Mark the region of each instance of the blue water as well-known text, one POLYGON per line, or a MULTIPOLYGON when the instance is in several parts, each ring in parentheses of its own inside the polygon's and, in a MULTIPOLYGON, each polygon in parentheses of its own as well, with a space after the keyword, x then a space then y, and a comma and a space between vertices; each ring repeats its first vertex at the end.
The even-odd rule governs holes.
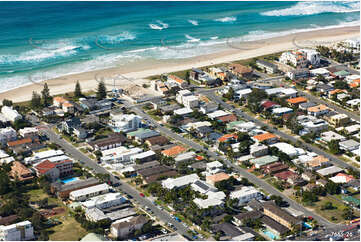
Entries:
POLYGON ((64 184, 74 181, 78 180, 78 178, 77 177, 73 177, 71 178, 63 179, 60 181, 64 184))
POLYGON ((335 26, 351 26, 359 24, 359 2, 355 1, 347 2, 188 2, 0 2, 0 92, 34 81, 38 81, 62 75, 125 65, 141 60, 172 59, 191 57, 218 51, 227 44, 230 38, 245 41, 263 39, 313 29, 319 29, 335 26))
POLYGON ((268 230, 264 230, 263 232, 265 235, 273 240, 278 239, 278 236, 273 233, 272 232, 268 230))
POLYGON ((309 224, 305 222, 303 222, 303 227, 305 227, 307 229, 312 229, 312 226, 309 224))

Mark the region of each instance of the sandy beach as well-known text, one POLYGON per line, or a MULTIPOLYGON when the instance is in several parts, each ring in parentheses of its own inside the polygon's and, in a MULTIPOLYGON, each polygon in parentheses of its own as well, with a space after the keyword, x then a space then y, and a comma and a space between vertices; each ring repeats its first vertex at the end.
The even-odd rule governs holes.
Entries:
MULTIPOLYGON (((55 95, 74 91, 75 81, 79 81, 83 91, 95 90, 99 80, 103 80, 109 85, 108 89, 111 89, 110 85, 113 83, 112 78, 116 77, 116 86, 119 88, 130 83, 144 83, 144 78, 155 75, 189 69, 193 67, 199 67, 223 63, 265 55, 287 50, 310 47, 320 45, 327 45, 360 35, 360 26, 346 27, 305 32, 262 40, 244 43, 233 41, 227 42, 227 49, 218 53, 200 56, 192 58, 171 60, 146 60, 133 63, 119 67, 87 72, 64 76, 46 81, 49 85, 51 94, 55 95)), ((9 99, 15 102, 20 102, 30 100, 34 90, 40 93, 43 87, 43 83, 31 84, 4 92, 0 94, 0 100, 9 99)))

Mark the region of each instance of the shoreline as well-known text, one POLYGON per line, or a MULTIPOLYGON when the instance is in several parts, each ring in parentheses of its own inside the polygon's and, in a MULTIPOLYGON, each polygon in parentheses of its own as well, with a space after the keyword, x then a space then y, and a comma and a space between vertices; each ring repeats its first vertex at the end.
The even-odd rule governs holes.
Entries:
MULTIPOLYGON (((181 59, 159 60, 150 60, 148 59, 130 63, 122 66, 99 70, 91 71, 63 76, 38 83, 29 83, 19 87, 0 93, 0 100, 9 99, 16 103, 30 100, 33 91, 40 93, 43 87, 43 83, 47 82, 49 86, 51 95, 56 95, 63 94, 74 91, 75 84, 78 79, 83 92, 91 91, 96 89, 98 81, 94 79, 104 79, 105 83, 109 86, 114 82, 110 79, 122 74, 124 77, 117 77, 117 88, 131 84, 141 84, 146 82, 145 78, 160 74, 185 70, 193 67, 197 68, 201 67, 247 59, 293 49, 315 46, 320 44, 327 45, 343 40, 354 37, 359 36, 360 32, 360 26, 353 26, 351 27, 344 27, 310 31, 297 33, 266 39, 240 43, 234 42, 230 42, 226 45, 227 49, 219 52, 190 58, 181 59)), ((108 86, 108 91, 112 88, 108 86)))

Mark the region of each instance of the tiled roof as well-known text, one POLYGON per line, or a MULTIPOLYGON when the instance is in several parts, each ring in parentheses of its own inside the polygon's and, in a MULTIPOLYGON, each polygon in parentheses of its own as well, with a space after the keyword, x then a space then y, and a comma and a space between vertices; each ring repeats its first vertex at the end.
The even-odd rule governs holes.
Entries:
POLYGON ((277 136, 271 133, 268 132, 266 133, 254 136, 252 137, 255 139, 259 141, 260 142, 271 139, 276 138, 277 138, 277 136))
POLYGON ((11 141, 7 143, 9 147, 11 147, 24 144, 30 143, 33 141, 29 138, 24 138, 24 139, 13 141, 11 141))
POLYGON ((318 112, 330 109, 325 105, 321 104, 313 107, 308 108, 307 111, 310 112, 318 112))
POLYGON ((219 120, 223 122, 230 122, 237 121, 237 116, 234 115, 234 114, 231 114, 223 116, 216 118, 219 120))
POLYGON ((21 181, 34 178, 33 177, 31 171, 24 165, 20 162, 18 161, 14 161, 11 167, 10 176, 14 177, 12 178, 17 178, 21 181))
POLYGON ((228 134, 224 135, 217 140, 220 142, 225 142, 232 138, 235 139, 236 139, 239 137, 235 134, 228 134))
POLYGON ((170 78, 176 81, 177 83, 181 84, 186 81, 184 81, 184 80, 174 75, 169 75, 169 79, 170 78))
POLYGON ((295 98, 287 99, 286 101, 291 104, 298 104, 303 103, 308 101, 306 98, 302 97, 297 97, 295 98))
POLYGON ((167 156, 175 156, 186 151, 186 150, 187 149, 182 146, 176 145, 178 146, 174 146, 166 150, 163 150, 161 153, 167 156))
POLYGON ((223 172, 222 172, 220 173, 219 173, 209 176, 206 177, 207 180, 210 180, 214 182, 214 183, 217 182, 224 180, 226 180, 230 178, 231 177, 227 174, 223 172))
POLYGON ((42 162, 35 166, 35 168, 39 173, 44 174, 48 171, 56 167, 56 164, 53 163, 48 160, 46 160, 42 162))
POLYGON ((308 166, 313 167, 322 166, 323 164, 328 162, 329 160, 329 159, 321 155, 320 155, 307 162, 308 166))
POLYGON ((285 171, 274 174, 274 176, 278 178, 279 179, 283 180, 287 180, 290 177, 294 175, 295 175, 295 173, 289 170, 288 170, 286 171, 285 171))

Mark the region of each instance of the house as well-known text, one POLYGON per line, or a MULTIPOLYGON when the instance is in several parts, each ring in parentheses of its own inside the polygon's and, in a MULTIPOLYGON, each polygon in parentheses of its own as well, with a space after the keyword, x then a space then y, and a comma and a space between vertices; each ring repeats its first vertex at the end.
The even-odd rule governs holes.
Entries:
POLYGON ((34 233, 34 229, 31 222, 29 221, 23 221, 18 223, 9 225, 7 226, 1 225, 0 228, 0 241, 22 241, 31 240, 35 238, 34 233))
POLYGON ((37 128, 33 127, 26 127, 19 130, 20 137, 21 135, 24 138, 32 138, 30 139, 38 138, 38 134, 39 132, 37 128))
POLYGON ((215 175, 206 176, 206 182, 214 186, 216 183, 224 180, 228 180, 230 177, 229 175, 223 172, 219 172, 221 173, 213 174, 215 175))
POLYGON ((196 158, 196 153, 192 151, 184 153, 177 155, 179 156, 176 156, 174 160, 175 160, 176 164, 178 164, 182 162, 186 162, 189 161, 194 160, 195 156, 196 158))
POLYGON ((287 182, 292 185, 295 186, 301 186, 306 185, 307 182, 300 176, 298 175, 295 175, 288 177, 287 182))
POLYGON ((99 195, 108 193, 110 191, 110 187, 107 184, 103 183, 104 184, 100 184, 93 186, 88 187, 73 191, 69 193, 69 199, 73 201, 79 201, 81 202, 86 200, 92 197, 98 196, 99 195))
POLYGON ((308 114, 316 117, 323 115, 329 112, 330 110, 326 105, 322 104, 312 107, 308 108, 307 110, 308 114))
POLYGON ((317 170, 317 173, 322 176, 324 177, 328 177, 341 172, 344 170, 336 166, 329 166, 331 167, 327 167, 322 169, 317 170))
POLYGON ((160 133, 156 131, 151 129, 140 128, 135 131, 134 131, 127 133, 127 137, 130 139, 133 139, 139 142, 143 142, 146 139, 152 137, 159 136, 160 134, 160 133))
POLYGON ((296 227, 300 228, 301 224, 302 224, 302 220, 291 215, 291 214, 277 206, 273 203, 265 203, 263 213, 267 216, 291 230, 292 230, 296 227))
POLYGON ((324 187, 325 187, 328 182, 326 180, 322 179, 318 179, 317 181, 316 179, 316 185, 318 185, 324 187))
POLYGON ((67 102, 63 104, 62 107, 63 111, 66 113, 73 113, 75 112, 75 108, 73 104, 69 102, 67 102))
POLYGON ((17 132, 11 127, 8 127, 4 128, 0 128, 0 143, 1 145, 5 145, 7 142, 16 140, 17 138, 17 132))
POLYGON ((304 150, 300 148, 296 148, 292 145, 284 142, 277 142, 279 143, 272 144, 271 147, 275 147, 282 152, 286 154, 290 157, 292 158, 303 154, 306 152, 304 150))
POLYGON ((257 60, 256 63, 257 66, 262 69, 265 70, 266 73, 268 73, 272 74, 277 72, 278 71, 278 67, 274 64, 263 60, 257 60))
POLYGON ((211 175, 218 173, 223 171, 223 164, 218 161, 212 161, 214 162, 210 162, 206 164, 206 172, 211 175))
POLYGON ((305 103, 309 101, 306 98, 302 97, 297 97, 295 98, 291 98, 286 100, 286 103, 287 101, 290 105, 295 106, 297 106, 301 104, 301 103, 305 103))
POLYGON ((279 180, 286 181, 291 177, 295 175, 295 173, 294 172, 289 170, 287 170, 277 173, 275 173, 274 176, 275 177, 279 180))
POLYGON ((215 103, 207 103, 205 104, 200 106, 199 111, 204 114, 207 114, 215 111, 218 110, 218 105, 215 103))
POLYGON ((313 172, 308 171, 304 171, 301 175, 301 177, 305 180, 309 182, 312 180, 316 180, 317 176, 312 173, 313 172))
POLYGON ((244 66, 240 64, 232 64, 228 66, 230 67, 229 68, 232 74, 233 74, 239 78, 248 78, 252 77, 253 73, 252 69, 248 67, 244 66))
POLYGON ((197 174, 189 174, 191 175, 187 175, 176 178, 169 178, 165 180, 162 181, 162 186, 167 189, 171 190, 172 189, 180 188, 193 183, 197 180, 199 180, 199 178, 197 174))
POLYGON ((243 89, 235 91, 234 97, 236 100, 245 99, 249 96, 248 95, 252 93, 252 89, 248 88, 244 89, 243 89))
POLYGON ((346 139, 345 137, 333 131, 328 131, 321 133, 320 137, 322 142, 328 143, 332 141, 339 141, 337 142, 345 141, 346 139))
POLYGON ((14 161, 11 166, 11 169, 9 173, 9 176, 20 181, 25 181, 30 180, 34 178, 34 176, 30 169, 29 169, 19 161, 14 161))
POLYGON ((144 183, 148 184, 156 181, 161 177, 174 177, 178 175, 178 173, 172 168, 168 166, 160 165, 158 166, 154 166, 142 169, 137 171, 138 175, 140 175, 143 179, 144 183))
POLYGON ((123 134, 119 133, 114 133, 116 134, 112 134, 105 138, 100 139, 98 140, 89 142, 89 144, 94 150, 98 150, 103 151, 101 150, 106 150, 121 146, 127 140, 125 136, 123 134))
POLYGON ((175 115, 186 116, 191 114, 192 112, 193 114, 193 110, 187 107, 183 107, 185 108, 179 108, 181 109, 174 110, 173 114, 175 115))
POLYGON ((327 121, 332 125, 332 126, 336 128, 339 127, 345 126, 350 122, 350 118, 345 114, 341 113, 340 114, 332 115, 330 118, 329 116, 327 121))
POLYGON ((60 182, 56 182, 51 184, 51 192, 55 194, 61 199, 65 199, 69 198, 69 196, 70 192, 93 186, 99 184, 99 182, 96 178, 92 177, 84 180, 82 179, 77 180, 64 184, 60 182))
POLYGON ((275 156, 265 155, 267 156, 264 156, 253 159, 250 160, 250 163, 254 165, 256 169, 260 169, 266 166, 267 165, 271 164, 278 161, 279 158, 275 156))
POLYGON ((259 157, 267 155, 268 151, 268 146, 264 145, 260 143, 255 143, 250 146, 250 155, 256 158, 259 157))
POLYGON ((71 134, 73 133, 73 129, 76 127, 81 127, 81 123, 79 118, 78 117, 74 117, 72 118, 62 122, 58 127, 60 131, 67 132, 65 133, 71 134))
POLYGON ((237 199, 239 203, 240 206, 245 204, 252 200, 253 199, 259 200, 263 198, 263 196, 261 192, 254 187, 252 186, 243 186, 240 190, 232 191, 229 196, 230 196, 231 199, 237 199))
POLYGON ((176 84, 179 88, 184 89, 188 87, 188 83, 184 80, 174 75, 169 75, 167 78, 167 80, 168 82, 176 84))
POLYGON ((120 193, 107 193, 97 196, 93 197, 83 202, 81 202, 81 205, 85 210, 90 209, 96 208, 101 209, 105 209, 123 204, 127 202, 127 199, 123 197, 120 193))
POLYGON ((128 235, 136 231, 136 230, 140 230, 148 221, 148 220, 145 216, 141 215, 137 216, 128 217, 123 219, 121 219, 116 221, 111 224, 110 231, 112 236, 117 239, 123 239, 127 238, 128 235))
POLYGON ((233 114, 229 114, 224 116, 218 117, 217 116, 217 121, 224 123, 227 123, 237 121, 237 116, 233 114))
POLYGON ((305 111, 309 108, 312 107, 317 106, 317 104, 310 102, 306 102, 304 103, 300 103, 298 106, 300 110, 305 111))
POLYGON ((228 134, 221 136, 223 137, 218 138, 218 143, 233 141, 234 141, 239 137, 234 133, 232 134, 228 134))
POLYGON ((279 162, 275 162, 275 163, 270 164, 263 167, 262 172, 263 170, 263 173, 271 175, 271 176, 277 173, 279 173, 288 170, 288 165, 279 162))
POLYGON ((64 103, 68 102, 68 100, 60 96, 55 96, 57 97, 53 97, 53 105, 57 107, 61 108, 64 103))
POLYGON ((262 106, 264 110, 269 111, 267 110, 272 110, 273 108, 277 108, 281 107, 280 105, 275 102, 267 100, 268 101, 265 101, 261 102, 261 106, 262 106))
POLYGON ((329 179, 335 183, 349 183, 350 181, 356 179, 351 175, 350 175, 343 173, 339 173, 335 176, 330 178, 329 179))
POLYGON ((293 109, 291 108, 285 107, 281 107, 279 108, 273 108, 272 110, 272 114, 276 115, 277 116, 282 116, 286 114, 292 113, 293 111, 293 109))
POLYGON ((307 115, 301 115, 297 116, 297 122, 304 128, 298 133, 301 135, 302 135, 310 133, 317 133, 328 129, 328 123, 324 120, 313 116, 307 115))
POLYGON ((329 159, 321 155, 319 155, 306 162, 306 166, 311 170, 314 171, 319 169, 323 167, 325 167, 330 165, 329 159))
POLYGON ((213 208, 210 212, 211 214, 215 214, 218 213, 217 209, 215 207, 224 205, 224 200, 226 197, 225 193, 221 191, 217 192, 208 192, 204 195, 208 195, 206 199, 198 198, 193 199, 193 201, 197 206, 200 209, 207 209, 211 207, 214 207, 213 208))
POLYGON ((1 112, 6 119, 12 122, 14 122, 18 120, 22 119, 22 115, 21 115, 16 111, 18 110, 14 110, 12 107, 6 106, 4 105, 1 110, 1 112))
POLYGON ((295 80, 303 78, 306 78, 310 76, 310 74, 309 69, 305 68, 299 68, 286 72, 286 76, 290 78, 291 80, 295 80))
POLYGON ((165 145, 169 143, 169 139, 164 136, 158 135, 160 136, 156 136, 145 139, 145 143, 150 147, 155 145, 159 145, 161 146, 165 145))
POLYGON ((335 89, 334 87, 328 84, 321 83, 316 85, 316 90, 321 93, 323 94, 327 94, 331 91, 335 89))
POLYGON ((111 112, 110 114, 110 118, 108 122, 108 124, 112 129, 115 132, 128 132, 136 130, 142 126, 141 117, 137 115, 131 114, 125 114, 117 112, 111 112))
POLYGON ((339 141, 339 145, 340 149, 342 149, 346 151, 351 151, 359 149, 360 145, 361 144, 351 139, 347 140, 344 141, 340 142, 339 141))
POLYGON ((87 130, 81 127, 74 127, 73 130, 73 134, 76 135, 77 138, 80 139, 84 139, 86 138, 88 134, 87 130))
POLYGON ((193 80, 199 80, 202 75, 204 75, 204 71, 201 70, 196 68, 192 68, 192 69, 189 73, 189 77, 193 80))
POLYGON ((41 112, 43 117, 45 117, 55 115, 55 107, 46 107, 42 109, 41 112))
POLYGON ((186 151, 187 149, 182 146, 176 145, 178 146, 174 146, 168 149, 162 151, 161 153, 166 156, 170 157, 174 157, 186 151))
POLYGON ((224 236, 222 236, 221 235, 220 240, 225 240, 230 241, 228 240, 233 240, 244 233, 241 229, 227 222, 224 222, 220 224, 215 224, 211 226, 211 232, 215 234, 219 233, 224 236))
POLYGON ((267 132, 265 133, 253 136, 252 139, 257 142, 264 142, 268 144, 272 144, 278 141, 278 137, 275 135, 271 133, 267 132))
MULTIPOLYGON (((254 211, 242 212, 234 216, 233 217, 233 223, 238 226, 242 226, 244 221, 249 220, 253 220, 261 218, 263 215, 260 211, 256 210, 252 210, 254 211)), ((251 201, 257 201, 255 199, 251 201)))
POLYGON ((122 146, 118 147, 117 147, 101 151, 102 154, 101 161, 105 163, 111 164, 118 163, 122 163, 122 165, 131 163, 135 163, 134 162, 130 162, 130 158, 134 155, 141 153, 143 149, 139 147, 129 148, 122 146))

